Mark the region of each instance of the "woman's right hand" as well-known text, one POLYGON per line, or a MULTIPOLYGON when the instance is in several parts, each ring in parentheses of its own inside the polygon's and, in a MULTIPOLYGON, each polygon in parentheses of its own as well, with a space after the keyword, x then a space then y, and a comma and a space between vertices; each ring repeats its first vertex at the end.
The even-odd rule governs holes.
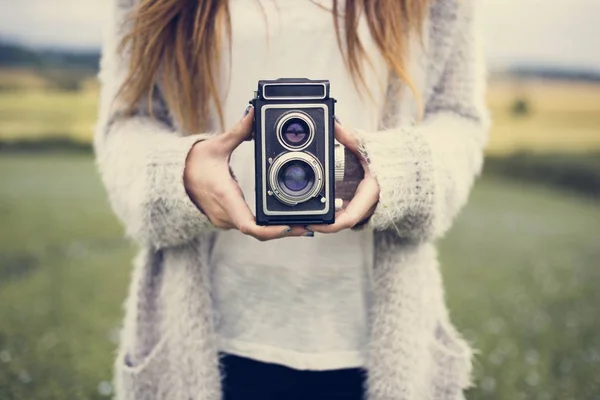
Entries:
POLYGON ((232 152, 242 143, 251 138, 253 127, 254 110, 251 106, 248 114, 229 131, 210 139, 198 142, 193 146, 188 155, 184 175, 184 181, 187 192, 191 199, 208 218, 215 227, 223 229, 236 229, 261 241, 265 241, 290 236, 302 236, 308 231, 302 227, 293 227, 281 225, 273 226, 258 226, 244 198, 242 191, 232 175, 229 164, 232 152))

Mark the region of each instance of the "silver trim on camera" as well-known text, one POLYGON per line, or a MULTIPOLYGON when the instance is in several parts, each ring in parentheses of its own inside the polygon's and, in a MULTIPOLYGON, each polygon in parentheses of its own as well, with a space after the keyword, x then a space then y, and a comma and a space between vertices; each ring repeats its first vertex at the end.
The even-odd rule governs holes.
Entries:
POLYGON ((305 202, 319 194, 323 186, 323 169, 318 159, 312 154, 305 152, 289 152, 281 155, 274 160, 269 171, 269 179, 270 187, 274 195, 277 199, 286 204, 292 206, 305 202), (284 166, 291 161, 302 161, 308 165, 312 170, 314 175, 314 181, 311 188, 304 193, 298 196, 291 195, 280 185, 279 178, 279 173, 284 166))
POLYGON ((325 83, 301 82, 287 82, 285 83, 267 83, 263 84, 262 91, 262 95, 263 99, 270 100, 297 100, 301 99, 314 100, 325 99, 327 96, 327 87, 325 83), (287 96, 283 97, 279 96, 266 96, 266 87, 271 86, 284 86, 282 85, 291 86, 304 85, 323 86, 323 96, 287 96))
POLYGON ((305 113, 300 111, 292 111, 282 115, 277 123, 276 128, 277 137, 281 145, 286 149, 292 151, 299 151, 303 150, 309 146, 312 142, 314 138, 315 127, 313 121, 311 117, 305 113), (309 129, 309 137, 305 144, 298 146, 292 146, 287 143, 284 139, 283 134, 283 127, 285 123, 292 119, 299 119, 303 121, 308 125, 309 129))
POLYGON ((336 140, 334 140, 334 152, 335 178, 335 182, 341 182, 344 180, 345 170, 345 147, 340 143, 336 140))
MULTIPOLYGON (((279 109, 283 108, 292 109, 318 108, 323 109, 324 115, 324 127, 326 132, 329 133, 329 111, 327 106, 323 104, 309 104, 304 103, 300 104, 274 104, 266 105, 261 108, 261 134, 262 167, 263 175, 262 173, 263 203, 263 210, 265 215, 275 216, 280 215, 321 215, 329 213, 330 201, 324 201, 322 210, 286 211, 279 211, 269 210, 267 204, 267 173, 268 159, 266 155, 265 134, 266 136, 266 111, 269 109, 279 109)), ((328 200, 330 196, 329 185, 324 176, 323 182, 325 193, 324 199, 328 200)), ((325 140, 325 154, 329 154, 329 140, 325 140)), ((329 171, 329 157, 325 157, 325 171, 329 171)))

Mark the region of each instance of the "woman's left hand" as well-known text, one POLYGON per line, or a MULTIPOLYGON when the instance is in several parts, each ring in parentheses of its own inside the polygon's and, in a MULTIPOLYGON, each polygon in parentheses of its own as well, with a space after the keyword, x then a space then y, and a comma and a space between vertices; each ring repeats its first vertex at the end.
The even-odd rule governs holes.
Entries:
POLYGON ((373 213, 376 207, 379 197, 380 192, 378 183, 370 171, 367 162, 359 150, 359 143, 358 139, 346 130, 336 120, 335 127, 335 138, 350 151, 355 154, 357 158, 360 162, 364 171, 364 176, 358 185, 354 196, 351 200, 342 210, 337 212, 334 224, 326 225, 310 225, 306 227, 314 232, 325 233, 335 233, 345 229, 350 229, 367 220, 373 213))

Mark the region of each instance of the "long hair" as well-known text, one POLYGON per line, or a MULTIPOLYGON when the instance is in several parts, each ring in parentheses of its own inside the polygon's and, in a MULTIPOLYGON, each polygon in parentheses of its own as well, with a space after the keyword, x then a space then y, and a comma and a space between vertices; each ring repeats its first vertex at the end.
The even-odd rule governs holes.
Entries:
MULTIPOLYGON (((141 0, 126 19, 129 27, 120 45, 120 50, 129 52, 129 68, 127 76, 118 95, 132 113, 142 99, 147 99, 150 113, 154 88, 159 83, 166 103, 173 116, 186 133, 203 132, 208 126, 208 115, 212 103, 223 127, 223 110, 219 100, 218 81, 222 57, 221 51, 224 40, 228 40, 231 47, 231 25, 228 0, 141 0)), ((357 87, 367 90, 363 72, 363 59, 369 61, 358 31, 359 17, 364 13, 372 37, 390 72, 397 75, 419 97, 405 69, 409 34, 413 32, 421 33, 430 0, 346 0, 343 9, 343 25, 338 17, 340 10, 339 0, 333 0, 332 12, 338 45, 343 55, 345 63, 357 87)))

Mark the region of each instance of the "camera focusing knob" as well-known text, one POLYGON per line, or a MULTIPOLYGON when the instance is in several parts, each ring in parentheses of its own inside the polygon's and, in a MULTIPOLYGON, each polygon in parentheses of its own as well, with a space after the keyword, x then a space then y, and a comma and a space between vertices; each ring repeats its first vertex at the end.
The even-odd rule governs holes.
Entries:
POLYGON ((334 160, 335 182, 341 182, 344 180, 345 164, 345 147, 336 140, 334 144, 334 160))

